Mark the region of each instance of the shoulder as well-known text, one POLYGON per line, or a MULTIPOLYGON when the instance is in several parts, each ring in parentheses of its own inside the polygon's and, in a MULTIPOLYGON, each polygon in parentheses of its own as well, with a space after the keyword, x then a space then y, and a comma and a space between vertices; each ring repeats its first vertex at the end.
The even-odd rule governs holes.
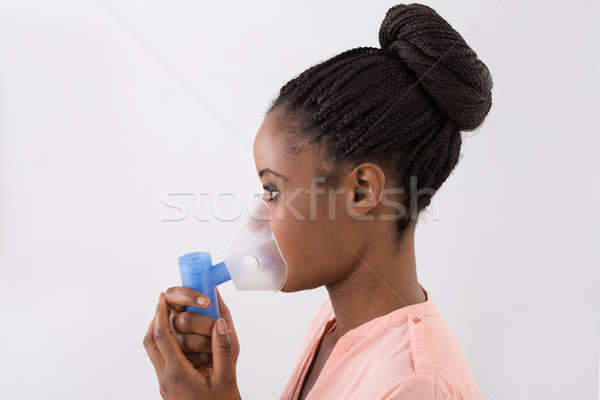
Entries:
POLYGON ((475 380, 459 342, 448 328, 443 318, 435 309, 432 303, 422 315, 417 313, 408 315, 402 329, 388 329, 382 336, 390 336, 385 342, 406 343, 409 350, 409 357, 402 359, 403 365, 396 365, 404 372, 410 369, 410 374, 402 373, 390 378, 386 384, 382 385, 382 391, 377 399, 420 399, 424 400, 443 399, 460 399, 477 400, 482 398, 475 380))
POLYGON ((373 331, 356 344, 356 350, 363 352, 363 362, 369 365, 368 380, 377 381, 377 399, 462 399, 477 400, 482 398, 473 375, 459 343, 447 327, 443 318, 437 311, 431 299, 426 304, 416 307, 408 307, 398 318, 390 319, 379 326, 377 331, 373 331))

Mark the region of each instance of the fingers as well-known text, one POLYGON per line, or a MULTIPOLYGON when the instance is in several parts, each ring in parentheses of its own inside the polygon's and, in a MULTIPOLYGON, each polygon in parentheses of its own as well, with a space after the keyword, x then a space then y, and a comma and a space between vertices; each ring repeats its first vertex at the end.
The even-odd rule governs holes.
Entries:
POLYGON ((181 312, 176 315, 174 319, 174 324, 177 331, 184 334, 195 334, 204 335, 210 337, 215 320, 211 317, 191 312, 181 312))
POLYGON ((231 314, 228 307, 225 303, 217 288, 217 297, 219 308, 221 314, 221 318, 226 320, 228 327, 228 331, 230 338, 230 340, 234 347, 234 352, 239 352, 239 345, 237 335, 231 314))
POLYGON ((216 381, 226 386, 235 382, 236 380, 236 376, 235 365, 236 363, 234 351, 228 329, 228 325, 225 319, 220 319, 213 325, 212 336, 212 343, 213 361, 214 377, 216 381))
POLYGON ((154 340, 154 326, 155 318, 150 323, 143 341, 143 345, 154 367, 157 374, 164 367, 164 362, 156 344, 154 340))
POLYGON ((172 332, 176 332, 175 322, 175 318, 176 318, 178 312, 172 309, 174 308, 170 307, 169 310, 169 319, 171 330, 172 332))
POLYGON ((217 287, 216 290, 218 302, 219 311, 221 315, 221 318, 225 319, 229 321, 233 321, 228 307, 225 303, 219 292, 219 291, 217 287))
POLYGON ((206 308, 209 306, 210 302, 209 298, 201 293, 193 289, 181 286, 168 288, 165 294, 166 299, 170 306, 177 311, 183 311, 183 306, 190 306, 202 308, 206 308))
POLYGON ((203 372, 201 369, 204 369, 212 366, 212 355, 205 353, 190 353, 186 354, 186 358, 190 361, 194 368, 203 372))
POLYGON ((169 318, 169 312, 164 293, 161 293, 159 303, 157 307, 157 313, 154 320, 154 324, 153 339, 163 359, 166 364, 179 363, 189 364, 189 363, 181 351, 176 339, 170 329, 169 318))
POLYGON ((211 338, 207 336, 194 334, 175 334, 176 339, 180 346, 181 350, 185 353, 212 353, 211 338))

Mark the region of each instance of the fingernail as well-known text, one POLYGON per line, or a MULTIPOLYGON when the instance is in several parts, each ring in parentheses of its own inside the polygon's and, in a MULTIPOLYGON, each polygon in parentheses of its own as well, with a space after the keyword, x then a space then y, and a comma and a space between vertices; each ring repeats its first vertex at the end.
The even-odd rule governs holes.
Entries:
POLYGON ((162 294, 164 293, 160 292, 157 300, 159 303, 162 299, 162 294))
POLYGON ((196 300, 197 303, 202 306, 207 306, 208 304, 208 299, 204 297, 198 297, 196 300))
POLYGON ((217 332, 221 335, 226 335, 227 328, 226 323, 224 319, 219 319, 217 322, 217 332))

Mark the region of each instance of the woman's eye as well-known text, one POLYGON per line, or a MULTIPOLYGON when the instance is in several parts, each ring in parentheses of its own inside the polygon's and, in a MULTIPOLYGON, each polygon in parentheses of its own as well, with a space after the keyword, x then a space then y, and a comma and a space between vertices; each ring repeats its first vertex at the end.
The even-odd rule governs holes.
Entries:
POLYGON ((274 201, 278 197, 280 192, 274 188, 268 185, 264 185, 263 188, 265 190, 265 194, 266 196, 265 201, 269 202, 274 201))
POLYGON ((278 191, 270 191, 268 201, 270 202, 274 200, 278 197, 279 193, 278 191))

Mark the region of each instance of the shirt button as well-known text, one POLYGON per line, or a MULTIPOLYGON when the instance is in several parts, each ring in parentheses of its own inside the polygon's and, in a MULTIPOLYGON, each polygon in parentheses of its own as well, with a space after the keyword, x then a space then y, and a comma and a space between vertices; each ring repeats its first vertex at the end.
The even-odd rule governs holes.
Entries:
POLYGON ((412 320, 413 323, 418 323, 422 320, 418 317, 414 317, 412 320))

